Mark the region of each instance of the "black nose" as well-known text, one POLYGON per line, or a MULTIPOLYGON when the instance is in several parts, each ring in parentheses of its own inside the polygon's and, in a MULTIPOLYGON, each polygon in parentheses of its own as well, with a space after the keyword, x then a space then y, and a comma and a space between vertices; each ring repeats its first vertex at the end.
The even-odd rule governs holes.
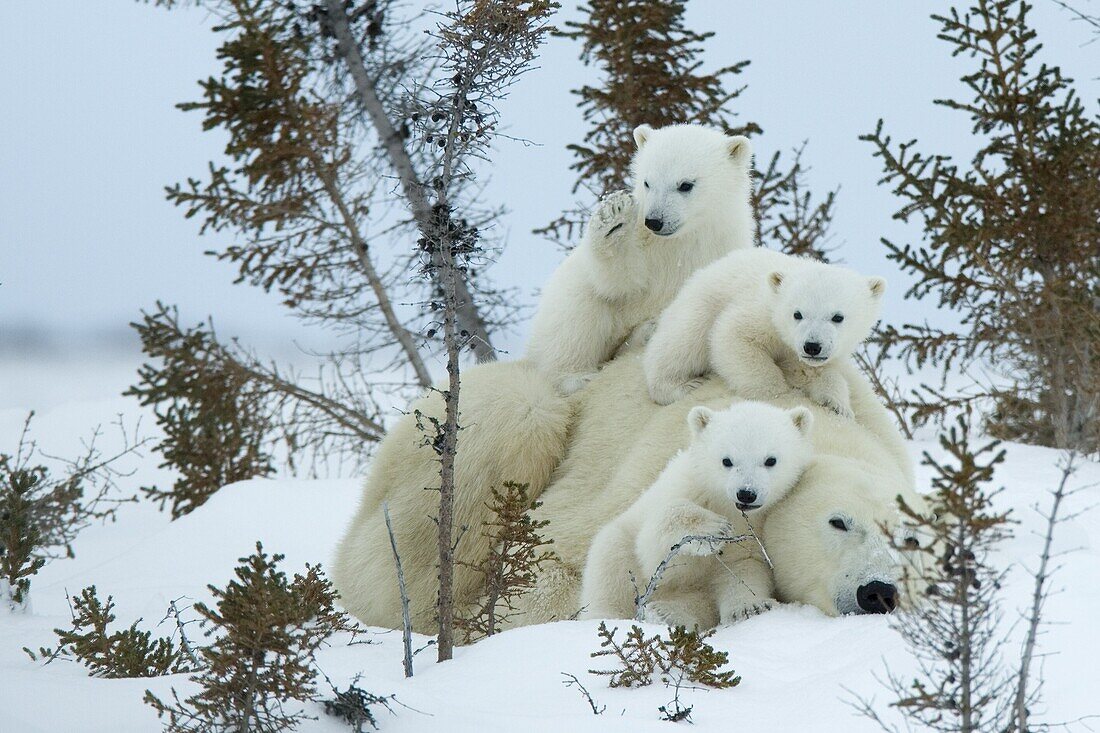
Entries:
POLYGON ((879 581, 873 581, 858 587, 857 592, 857 603, 864 613, 879 614, 892 612, 897 607, 897 589, 895 585, 879 581))
POLYGON ((739 489, 736 494, 737 502, 748 505, 754 504, 757 498, 757 494, 755 491, 748 489, 739 489))
POLYGON ((663 227, 663 220, 656 218, 645 218, 645 226, 649 229, 654 232, 659 232, 663 227))
POLYGON ((808 355, 812 356, 816 356, 820 354, 821 350, 821 345, 816 342, 806 341, 803 346, 804 352, 808 355))

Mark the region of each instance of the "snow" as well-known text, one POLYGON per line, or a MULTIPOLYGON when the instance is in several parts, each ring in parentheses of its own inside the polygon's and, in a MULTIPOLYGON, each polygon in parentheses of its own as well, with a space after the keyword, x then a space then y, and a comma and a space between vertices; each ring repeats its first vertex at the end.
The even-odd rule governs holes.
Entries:
MULTIPOLYGON (((196 512, 174 522, 147 502, 123 506, 116 523, 88 528, 76 541, 74 559, 51 562, 33 581, 30 614, 0 616, 0 731, 51 732, 62 730, 147 733, 161 729, 154 712, 141 701, 146 688, 163 697, 173 685, 182 695, 193 689, 184 674, 156 679, 106 680, 89 678, 81 666, 64 660, 45 665, 31 661, 22 650, 53 643, 52 628, 68 625, 67 594, 96 583, 102 597, 113 594, 120 623, 143 617, 142 626, 170 634, 170 623, 157 627, 170 600, 210 601, 207 584, 222 585, 258 539, 268 552, 284 553, 287 572, 300 571, 306 562, 326 564, 358 498, 358 480, 252 480, 227 486, 196 512)), ((400 633, 376 629, 368 644, 346 645, 342 638, 319 654, 319 666, 340 688, 361 673, 360 686, 376 694, 397 696, 392 715, 378 709, 382 731, 668 731, 656 710, 674 697, 662 684, 635 690, 614 689, 587 671, 603 663, 588 656, 597 648, 596 622, 574 621, 512 630, 458 651, 453 661, 437 665, 431 646, 415 657, 415 678, 403 678, 400 633), (563 673, 576 675, 606 712, 595 717, 578 690, 563 686, 563 673)), ((882 616, 829 618, 810 607, 786 606, 717 632, 711 643, 727 652, 743 683, 729 690, 688 689, 681 695, 698 730, 875 730, 851 705, 856 696, 875 696, 885 711, 889 696, 876 680, 887 669, 904 673, 911 662, 901 641, 882 616)), ((1043 715, 1052 722, 1072 720, 1098 712, 1093 691, 1083 681, 1093 678, 1100 642, 1090 628, 1100 613, 1100 589, 1096 581, 1100 512, 1084 512, 1060 528, 1056 544, 1065 554, 1047 610, 1048 625, 1041 640, 1045 678, 1043 715)), ((1025 570, 1038 558, 1042 520, 1032 508, 1057 481, 1057 451, 1008 444, 1008 458, 995 479, 1006 488, 997 500, 1012 508, 1020 524, 1000 552, 1015 567, 1006 584, 1005 627, 1011 627, 1028 601, 1031 586, 1025 570)), ((59 406, 38 417, 36 433, 50 453, 71 449, 90 423, 104 422, 126 405, 120 399, 59 406)), ((1095 503, 1100 465, 1086 462, 1073 480, 1088 488, 1072 500, 1071 512, 1095 503)), ((130 480, 135 486, 171 479, 146 456, 130 480)), ((304 732, 348 730, 313 704, 308 711, 319 718, 300 727, 304 732)), ((23 413, 0 410, 0 438, 6 447, 13 439, 23 413)), ((1002 652, 1010 658, 1017 652, 1020 623, 1002 652)), ((931 443, 913 443, 914 456, 939 449, 931 443)), ((417 637, 417 649, 429 640, 417 637)))

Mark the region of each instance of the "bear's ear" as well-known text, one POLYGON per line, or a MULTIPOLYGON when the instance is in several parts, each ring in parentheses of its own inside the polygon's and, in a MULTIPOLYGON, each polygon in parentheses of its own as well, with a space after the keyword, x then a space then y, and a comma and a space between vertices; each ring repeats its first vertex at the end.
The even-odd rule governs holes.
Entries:
POLYGON ((747 162, 751 158, 752 150, 750 141, 745 136, 728 136, 726 140, 726 146, 729 157, 734 160, 739 162, 743 161, 747 162))
POLYGON ((870 291, 873 298, 878 299, 884 294, 886 287, 886 280, 881 277, 870 277, 868 280, 870 291))
POLYGON ((774 271, 768 277, 769 284, 773 292, 778 292, 783 280, 782 272, 774 271))
POLYGON ((689 412, 687 418, 688 423, 693 435, 698 435, 709 423, 714 414, 712 410, 702 405, 692 408, 689 412))
POLYGON ((808 435, 812 427, 814 419, 812 414, 808 408, 804 407, 797 407, 790 410, 788 413, 795 427, 804 435, 808 435))
POLYGON ((643 124, 636 127, 632 133, 638 149, 642 148, 653 131, 653 128, 647 124, 643 124))

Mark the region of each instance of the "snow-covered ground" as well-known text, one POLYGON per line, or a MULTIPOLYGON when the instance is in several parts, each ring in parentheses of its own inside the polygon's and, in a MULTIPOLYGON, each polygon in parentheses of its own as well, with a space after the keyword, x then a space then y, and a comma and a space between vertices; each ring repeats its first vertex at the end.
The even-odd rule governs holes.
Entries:
MULTIPOLYGON (((226 487, 201 509, 175 523, 146 503, 124 506, 116 523, 88 528, 75 543, 76 559, 51 562, 33 581, 31 613, 0 617, 0 731, 25 733, 67 731, 147 733, 161 729, 152 710, 141 702, 144 691, 190 690, 186 675, 146 680, 93 680, 79 665, 61 660, 45 666, 31 661, 21 649, 53 643, 52 629, 69 623, 66 595, 94 583, 102 596, 114 595, 120 622, 144 617, 143 627, 155 628, 171 599, 209 600, 206 584, 225 584, 238 560, 261 540, 267 550, 286 554, 285 569, 300 570, 305 563, 327 562, 358 497, 356 479, 313 481, 284 479, 250 481, 226 487)), ((597 648, 596 623, 576 621, 512 630, 457 652, 454 661, 436 665, 432 648, 417 656, 415 678, 402 678, 400 634, 379 631, 370 645, 334 645, 320 654, 320 667, 341 687, 361 672, 361 687, 377 694, 397 696, 393 715, 379 711, 382 731, 455 731, 668 730, 656 711, 673 696, 659 684, 636 690, 608 689, 606 679, 590 675, 590 652, 597 648), (578 691, 563 686, 563 672, 578 676, 606 712, 595 718, 578 691)), ((849 705, 856 694, 877 696, 884 711, 889 697, 875 680, 887 668, 902 673, 910 663, 904 647, 884 616, 829 619, 810 607, 784 607, 718 632, 711 643, 730 653, 731 665, 744 679, 739 687, 721 691, 689 690, 683 697, 699 730, 848 731, 876 729, 849 705)), ((1074 720, 1100 712, 1093 688, 1100 638, 1093 630, 1100 613, 1100 586, 1097 581, 1100 511, 1077 516, 1059 530, 1058 549, 1066 551, 1046 616, 1050 623, 1041 639, 1045 678, 1043 719, 1053 722, 1074 720)), ((1013 508, 1020 525, 1003 548, 1003 559, 1016 565, 1006 587, 1005 626, 1015 622, 1031 591, 1026 569, 1038 555, 1041 520, 1031 508, 1057 480, 1057 452, 1013 444, 996 480, 1007 488, 998 500, 1013 508)), ((122 399, 59 405, 37 417, 35 432, 48 452, 69 452, 91 426, 133 406, 122 399)), ((127 483, 136 486, 171 479, 147 456, 127 483)), ((0 411, 0 441, 8 451, 24 414, 17 409, 0 411)), ((304 732, 347 730, 314 705, 317 721, 302 725, 304 732)), ((1100 483, 1100 464, 1084 464, 1075 479, 1079 485, 1100 483)), ((1076 496, 1071 511, 1095 503, 1100 488, 1076 496)), ((1002 648, 1009 658, 1017 653, 1015 638, 1002 648)), ((913 453, 936 449, 929 443, 915 443, 913 453)))

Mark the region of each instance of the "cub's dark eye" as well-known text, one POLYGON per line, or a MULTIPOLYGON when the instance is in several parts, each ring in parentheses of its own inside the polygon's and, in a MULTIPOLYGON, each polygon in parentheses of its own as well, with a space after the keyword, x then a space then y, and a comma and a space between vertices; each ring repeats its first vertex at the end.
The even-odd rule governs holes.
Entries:
POLYGON ((838 530, 846 532, 849 530, 847 523, 843 519, 836 517, 829 520, 829 525, 838 530))
POLYGON ((831 318, 832 322, 837 323, 842 323, 844 320, 844 316, 841 314, 836 314, 831 318))
POLYGON ((915 537, 907 537, 904 541, 906 548, 913 550, 920 549, 921 546, 919 540, 915 537))
POLYGON ((764 462, 764 466, 769 467, 774 467, 777 463, 777 459, 774 457, 768 457, 764 462))
POLYGON ((651 188, 650 187, 648 181, 645 181, 644 183, 644 187, 647 189, 651 188))
POLYGON ((732 467, 733 463, 731 459, 727 457, 722 459, 722 465, 727 468, 728 468, 732 467))
POLYGON ((800 311, 795 311, 793 315, 794 319, 797 320, 802 320, 803 316, 800 311))
POLYGON ((679 184, 678 191, 686 193, 691 191, 694 187, 695 184, 692 182, 686 181, 679 184))

